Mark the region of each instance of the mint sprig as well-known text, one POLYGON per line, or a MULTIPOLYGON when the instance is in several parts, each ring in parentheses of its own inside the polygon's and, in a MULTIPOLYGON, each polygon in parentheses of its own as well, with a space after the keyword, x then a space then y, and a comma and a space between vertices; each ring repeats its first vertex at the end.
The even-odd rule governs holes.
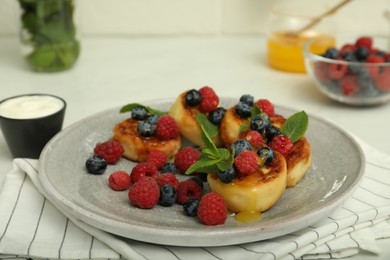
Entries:
POLYGON ((215 128, 209 126, 215 126, 211 124, 206 123, 209 122, 206 116, 200 113, 195 117, 201 128, 201 135, 204 145, 200 159, 189 167, 185 173, 187 175, 195 172, 199 172, 216 173, 219 171, 225 171, 232 166, 234 157, 234 150, 230 151, 225 148, 217 148, 212 140, 211 136, 216 135, 214 134, 219 132, 217 128, 215 133, 215 128))
POLYGON ((294 142, 295 142, 301 138, 305 133, 308 127, 308 120, 309 122, 308 115, 304 112, 306 111, 302 111, 294 114, 288 118, 287 119, 283 125, 281 129, 281 133, 288 137, 294 142))
MULTIPOLYGON (((210 122, 205 114, 201 113, 197 113, 195 116, 195 118, 199 125, 204 128, 205 132, 207 132, 207 135, 211 138, 210 140, 218 135, 218 126, 210 122)), ((202 139, 204 143, 210 141, 205 139, 202 134, 202 139)), ((211 147, 211 144, 208 145, 211 147)))
POLYGON ((137 103, 131 103, 126 105, 125 105, 120 109, 120 113, 131 112, 134 108, 138 107, 142 107, 146 109, 148 113, 158 115, 163 115, 168 113, 166 112, 154 109, 148 106, 145 106, 141 104, 137 103))

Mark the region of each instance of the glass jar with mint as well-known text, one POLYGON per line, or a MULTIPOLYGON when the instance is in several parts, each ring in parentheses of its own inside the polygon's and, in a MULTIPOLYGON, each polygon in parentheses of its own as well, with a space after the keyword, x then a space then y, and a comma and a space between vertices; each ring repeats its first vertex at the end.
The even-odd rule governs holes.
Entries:
POLYGON ((74 18, 74 14, 75 8, 73 0, 19 0, 21 11, 21 18, 20 16, 21 26, 20 37, 22 48, 22 54, 27 62, 33 70, 44 72, 53 72, 66 70, 72 67, 77 60, 80 52, 80 45, 77 34, 74 18))

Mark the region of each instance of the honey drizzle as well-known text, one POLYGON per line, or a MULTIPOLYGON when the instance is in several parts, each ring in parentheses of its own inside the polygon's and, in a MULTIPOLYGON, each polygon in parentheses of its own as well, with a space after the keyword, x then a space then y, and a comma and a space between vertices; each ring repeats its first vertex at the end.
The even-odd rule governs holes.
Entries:
POLYGON ((239 213, 235 214, 235 219, 240 222, 246 223, 255 221, 261 218, 262 216, 263 215, 259 212, 253 211, 243 211, 241 212, 237 212, 239 213))

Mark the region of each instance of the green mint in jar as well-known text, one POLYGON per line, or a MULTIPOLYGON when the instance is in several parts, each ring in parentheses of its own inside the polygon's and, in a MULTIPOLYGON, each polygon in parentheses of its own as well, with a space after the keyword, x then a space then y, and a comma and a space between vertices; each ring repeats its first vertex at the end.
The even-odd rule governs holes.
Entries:
POLYGON ((23 54, 28 64, 36 71, 51 72, 67 70, 74 65, 79 55, 80 49, 80 44, 76 36, 76 27, 74 23, 74 0, 19 0, 21 11, 21 42, 23 49, 23 54))

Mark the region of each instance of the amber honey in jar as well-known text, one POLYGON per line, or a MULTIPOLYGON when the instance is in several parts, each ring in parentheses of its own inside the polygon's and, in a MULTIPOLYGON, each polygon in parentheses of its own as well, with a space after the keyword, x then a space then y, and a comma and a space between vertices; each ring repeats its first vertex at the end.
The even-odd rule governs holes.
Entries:
POLYGON ((312 23, 315 19, 329 8, 327 5, 322 5, 323 1, 288 0, 280 3, 272 8, 269 14, 268 20, 267 53, 267 59, 269 66, 275 69, 283 71, 301 73, 305 73, 303 49, 304 43, 311 39, 321 37, 328 38, 327 45, 318 46, 318 53, 323 52, 327 48, 335 45, 335 39, 331 36, 333 31, 332 17, 327 17, 314 25, 307 28, 305 27, 312 23))
POLYGON ((305 68, 303 51, 302 50, 304 43, 313 38, 327 38, 326 44, 322 45, 314 46, 313 52, 318 53, 324 53, 326 49, 330 47, 335 46, 335 40, 332 36, 326 35, 322 35, 317 33, 303 34, 296 35, 296 34, 286 31, 281 31, 279 32, 274 32, 267 41, 267 56, 269 65, 273 68, 284 71, 302 73, 306 72, 305 68))

